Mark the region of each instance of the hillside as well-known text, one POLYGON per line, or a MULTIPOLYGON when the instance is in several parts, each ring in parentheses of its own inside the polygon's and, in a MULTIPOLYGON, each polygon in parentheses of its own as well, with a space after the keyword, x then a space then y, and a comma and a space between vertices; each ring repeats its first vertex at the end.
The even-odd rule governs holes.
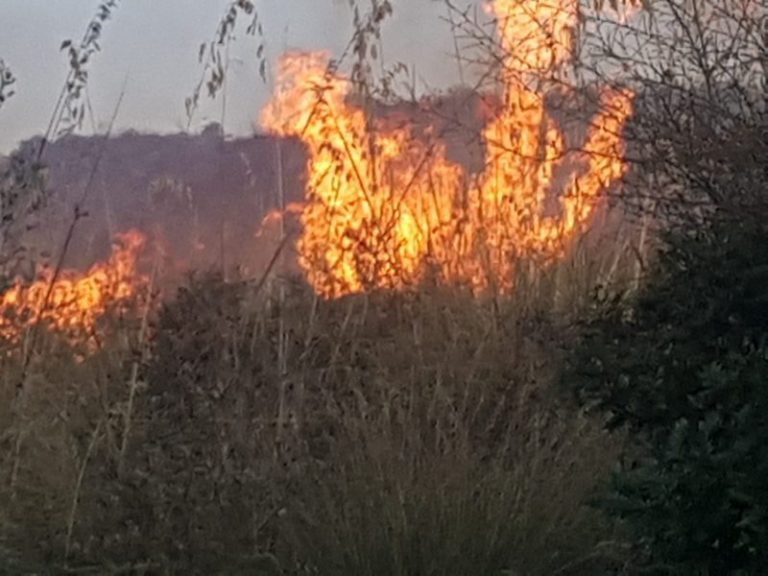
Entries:
MULTIPOLYGON (((215 123, 198 135, 182 134, 159 135, 128 132, 110 137, 70 135, 48 145, 44 160, 49 172, 49 200, 41 221, 46 224, 33 232, 40 246, 55 252, 72 220, 73 208, 85 195, 84 210, 88 215, 79 222, 66 265, 82 268, 104 258, 110 250, 109 238, 119 231, 138 229, 163 250, 169 264, 178 269, 240 266, 254 268, 271 255, 273 247, 257 234, 264 216, 279 206, 278 166, 281 155, 285 204, 303 200, 306 154, 299 141, 260 134, 247 138, 227 138, 215 123)), ((478 139, 482 125, 479 96, 467 91, 456 91, 429 104, 430 112, 416 102, 381 108, 388 122, 412 122, 417 137, 429 126, 447 143, 449 157, 473 171, 483 163, 478 139)), ((36 149, 37 138, 22 143, 17 154, 36 149)))

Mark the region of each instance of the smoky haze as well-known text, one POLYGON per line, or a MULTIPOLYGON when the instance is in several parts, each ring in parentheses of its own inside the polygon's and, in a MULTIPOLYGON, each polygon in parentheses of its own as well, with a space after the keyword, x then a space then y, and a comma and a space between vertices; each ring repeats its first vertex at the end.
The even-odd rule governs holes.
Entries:
MULTIPOLYGON (((200 43, 210 40, 229 0, 134 0, 120 4, 104 33, 101 50, 90 69, 89 94, 94 116, 82 127, 85 134, 103 130, 124 88, 125 94, 116 124, 116 131, 132 129, 142 132, 174 133, 187 127, 183 100, 190 95, 202 72, 197 59, 200 43)), ((17 76, 16 94, 0 112, 0 154, 7 154, 22 140, 43 133, 67 71, 66 56, 58 50, 65 39, 79 39, 100 2, 93 0, 1 0, 0 11, 3 33, 0 37, 0 56, 17 76)), ((458 83, 458 67, 453 55, 453 41, 444 3, 434 0, 394 0, 395 14, 386 25, 383 56, 386 63, 403 62, 411 66, 419 88, 444 88, 458 83)), ((350 4, 345 0, 260 0, 257 4, 264 31, 267 57, 271 68, 281 52, 288 49, 329 50, 339 55, 352 33, 350 4)), ((260 79, 256 52, 258 41, 240 32, 232 51, 225 115, 220 102, 204 101, 191 128, 196 130, 211 122, 222 122, 227 133, 241 136, 253 132, 255 117, 269 98, 271 87, 260 79)))

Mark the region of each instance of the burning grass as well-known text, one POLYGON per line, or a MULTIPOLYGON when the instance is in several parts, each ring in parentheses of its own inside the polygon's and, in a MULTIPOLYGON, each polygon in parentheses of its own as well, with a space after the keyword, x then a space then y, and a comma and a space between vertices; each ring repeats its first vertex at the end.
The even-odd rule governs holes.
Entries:
MULTIPOLYGON (((306 565, 323 574, 421 574, 470 575, 510 569, 543 576, 571 565, 566 574, 592 575, 617 564, 614 527, 585 505, 609 473, 619 446, 599 426, 560 398, 552 386, 560 362, 557 343, 567 337, 559 311, 577 309, 594 282, 631 273, 631 250, 619 258, 611 241, 601 262, 584 262, 578 252, 549 269, 532 268, 529 276, 518 271, 515 295, 494 300, 433 283, 410 293, 378 292, 325 301, 306 284, 276 277, 265 285, 198 275, 150 314, 150 329, 145 333, 140 317, 119 318, 112 307, 95 327, 100 345, 81 358, 43 338, 30 365, 23 413, 6 412, 2 468, 10 471, 18 458, 17 476, 12 489, 2 489, 6 541, 20 561, 47 557, 73 566, 138 565, 157 572, 213 573, 235 567, 243 573, 299 574, 306 565), (10 442, 20 430, 18 451, 10 442)), ((19 359, 4 358, 5 398, 11 398, 19 359)))
POLYGON ((532 0, 498 0, 490 5, 505 56, 500 77, 502 105, 482 133, 487 166, 473 178, 449 160, 437 133, 427 143, 413 134, 409 126, 394 128, 349 101, 356 88, 350 80, 329 67, 327 54, 286 54, 281 61, 277 92, 262 114, 262 124, 277 135, 299 137, 309 151, 307 203, 301 216, 303 230, 298 245, 301 265, 314 289, 323 296, 336 297, 377 288, 397 289, 417 284, 429 270, 447 285, 469 285, 475 293, 509 293, 514 287, 515 268, 520 260, 536 257, 545 262, 560 258, 592 220, 604 192, 619 181, 627 169, 621 132, 633 109, 631 92, 603 90, 584 142, 567 146, 563 130, 547 111, 547 94, 564 90, 552 75, 569 63, 573 53, 572 36, 579 4, 574 0, 552 1, 532 0), (559 207, 553 216, 547 208, 555 197, 559 207))
POLYGON ((106 262, 94 264, 85 274, 70 269, 57 272, 49 268, 39 269, 38 278, 30 284, 18 279, 0 297, 0 337, 13 344, 17 344, 22 341, 26 332, 37 323, 47 324, 52 330, 76 340, 94 334, 96 324, 111 308, 136 298, 148 280, 137 270, 137 260, 145 241, 143 235, 135 230, 117 235, 111 256, 106 262))

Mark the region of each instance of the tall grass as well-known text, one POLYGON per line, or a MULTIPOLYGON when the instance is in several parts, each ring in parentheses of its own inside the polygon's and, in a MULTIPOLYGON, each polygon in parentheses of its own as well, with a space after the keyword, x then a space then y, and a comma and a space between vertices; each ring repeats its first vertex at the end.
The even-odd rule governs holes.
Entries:
MULTIPOLYGON (((22 419, 1 418, 3 484, 0 493, 0 561, 20 573, 58 566, 112 573, 143 569, 151 573, 443 575, 498 574, 601 574, 621 561, 621 532, 588 506, 609 474, 621 446, 553 389, 560 362, 559 346, 568 340, 567 313, 587 304, 595 284, 631 281, 635 255, 623 242, 585 240, 564 262, 548 267, 533 265, 519 276, 519 290, 507 299, 476 298, 457 289, 425 286, 406 294, 373 293, 334 301, 318 300, 300 280, 273 278, 266 284, 196 275, 154 313, 146 334, 149 349, 143 353, 142 306, 106 317, 86 349, 51 333, 42 338, 30 363, 22 419), (10 474, 15 452, 20 464, 11 484, 10 474), (124 415, 133 392, 130 430, 124 415), (20 449, 7 441, 22 437, 20 449)), ((14 372, 21 369, 15 348, 3 354, 3 399, 13 397, 14 372)))

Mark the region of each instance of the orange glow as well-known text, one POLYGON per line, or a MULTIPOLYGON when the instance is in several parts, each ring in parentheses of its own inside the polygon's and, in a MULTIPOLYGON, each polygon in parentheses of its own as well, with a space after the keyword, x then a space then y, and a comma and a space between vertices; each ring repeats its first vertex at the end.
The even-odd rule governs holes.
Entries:
POLYGON ((256 234, 257 238, 262 237, 266 231, 271 231, 277 227, 288 217, 302 214, 305 207, 303 203, 295 202, 291 202, 286 205, 285 210, 276 209, 272 210, 262 219, 260 227, 256 234))
POLYGON ((573 47, 572 30, 576 27, 579 0, 495 0, 490 6, 490 12, 496 17, 498 32, 505 57, 505 72, 521 71, 526 72, 541 72, 570 59, 573 47))
POLYGON ((572 239, 588 224, 604 191, 622 177, 626 169, 620 132, 632 111, 632 95, 625 92, 605 92, 586 139, 577 151, 566 147, 566 137, 548 113, 544 97, 554 88, 541 81, 570 61, 578 0, 495 0, 490 9, 496 20, 505 58, 501 82, 503 104, 484 130, 486 167, 473 183, 460 167, 450 162, 440 141, 414 137, 409 127, 393 128, 349 102, 355 90, 347 78, 328 71, 329 55, 290 53, 281 60, 277 91, 262 115, 262 124, 274 134, 301 138, 309 152, 307 202, 301 215, 302 233, 298 243, 300 263, 315 291, 330 298, 379 288, 398 289, 419 282, 429 270, 445 283, 468 285, 477 293, 491 289, 506 292, 513 288, 515 267, 522 257, 552 258, 562 254, 572 239), (545 209, 555 197, 560 207, 551 215, 545 209))
POLYGON ((429 148, 410 136, 408 129, 391 130, 369 125, 371 121, 362 110, 350 106, 346 101, 352 87, 346 79, 326 73, 327 54, 289 54, 281 60, 279 89, 272 102, 263 113, 262 122, 277 134, 300 137, 310 150, 308 200, 301 217, 303 233, 298 243, 300 263, 317 291, 328 296, 336 296, 377 287, 395 288, 416 280, 428 243, 429 231, 443 221, 451 221, 450 202, 461 178, 461 170, 445 161, 442 147, 429 148))
POLYGON ((39 320, 46 322, 55 330, 66 335, 78 337, 92 333, 98 320, 102 317, 111 305, 133 298, 147 280, 137 272, 137 257, 146 240, 139 232, 131 231, 117 236, 113 252, 108 261, 94 265, 85 275, 69 270, 63 271, 53 285, 48 305, 43 309, 51 283, 53 273, 49 268, 39 272, 39 279, 29 285, 18 281, 0 297, 0 336, 9 341, 18 341, 24 330, 39 320))

